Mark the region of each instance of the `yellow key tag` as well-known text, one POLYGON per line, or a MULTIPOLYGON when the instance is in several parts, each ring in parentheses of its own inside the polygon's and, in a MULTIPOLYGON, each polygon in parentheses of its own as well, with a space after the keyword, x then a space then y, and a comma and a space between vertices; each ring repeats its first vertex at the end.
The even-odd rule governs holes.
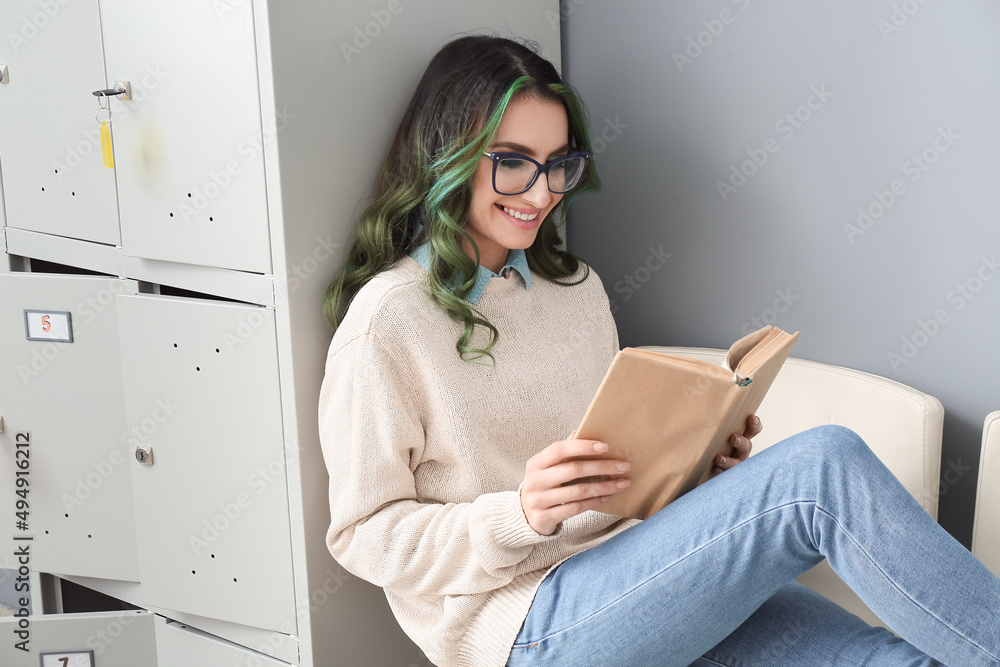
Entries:
POLYGON ((101 122, 100 134, 104 167, 114 168, 114 164, 111 137, 110 129, 106 121, 101 122))

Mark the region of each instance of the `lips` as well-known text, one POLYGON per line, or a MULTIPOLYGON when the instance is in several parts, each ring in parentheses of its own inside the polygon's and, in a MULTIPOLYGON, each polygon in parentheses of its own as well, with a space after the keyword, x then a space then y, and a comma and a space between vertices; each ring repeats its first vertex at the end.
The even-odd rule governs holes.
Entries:
POLYGON ((497 204, 495 206, 509 223, 520 229, 531 230, 537 228, 540 222, 539 213, 529 214, 521 214, 524 215, 531 215, 532 219, 528 220, 524 220, 514 216, 505 211, 502 205, 497 204))

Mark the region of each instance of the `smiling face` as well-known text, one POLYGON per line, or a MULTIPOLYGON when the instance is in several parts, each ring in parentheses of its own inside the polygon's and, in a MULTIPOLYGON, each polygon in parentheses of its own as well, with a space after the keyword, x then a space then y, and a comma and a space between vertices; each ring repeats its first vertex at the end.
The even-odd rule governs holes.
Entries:
MULTIPOLYGON (((527 249, 534 242, 539 225, 564 196, 549 191, 546 177, 540 175, 530 189, 518 195, 500 195, 494 189, 492 183, 493 162, 485 156, 480 159, 473 177, 473 193, 469 217, 465 228, 479 248, 481 265, 497 273, 505 263, 510 249, 527 249)), ((544 163, 567 152, 569 127, 566 111, 561 103, 523 95, 511 101, 503 114, 493 141, 486 150, 491 152, 504 151, 518 152, 544 163)), ((471 247, 465 247, 466 252, 475 260, 471 247)))

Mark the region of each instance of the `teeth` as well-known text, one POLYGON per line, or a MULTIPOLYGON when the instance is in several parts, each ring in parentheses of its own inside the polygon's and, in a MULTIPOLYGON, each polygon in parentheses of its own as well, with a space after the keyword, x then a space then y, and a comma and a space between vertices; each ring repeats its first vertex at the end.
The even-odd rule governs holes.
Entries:
POLYGON ((530 221, 535 219, 537 217, 537 213, 531 214, 530 215, 524 214, 506 207, 502 207, 503 211, 515 218, 526 221, 530 221))

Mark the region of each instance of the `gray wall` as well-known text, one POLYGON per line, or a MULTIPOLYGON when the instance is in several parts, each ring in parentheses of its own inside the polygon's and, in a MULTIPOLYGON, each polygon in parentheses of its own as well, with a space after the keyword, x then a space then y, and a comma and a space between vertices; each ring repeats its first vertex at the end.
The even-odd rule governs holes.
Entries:
POLYGON ((589 106, 603 190, 583 200, 570 216, 569 249, 593 263, 612 298, 623 345, 666 344, 726 347, 741 335, 768 323, 802 333, 794 356, 855 368, 894 379, 939 397, 946 409, 940 512, 940 523, 967 546, 970 542, 983 418, 1000 406, 1000 354, 995 343, 1000 324, 1000 187, 1000 6, 987 0, 943 3, 912 0, 849 2, 727 0, 666 2, 562 0, 564 72, 589 106))

